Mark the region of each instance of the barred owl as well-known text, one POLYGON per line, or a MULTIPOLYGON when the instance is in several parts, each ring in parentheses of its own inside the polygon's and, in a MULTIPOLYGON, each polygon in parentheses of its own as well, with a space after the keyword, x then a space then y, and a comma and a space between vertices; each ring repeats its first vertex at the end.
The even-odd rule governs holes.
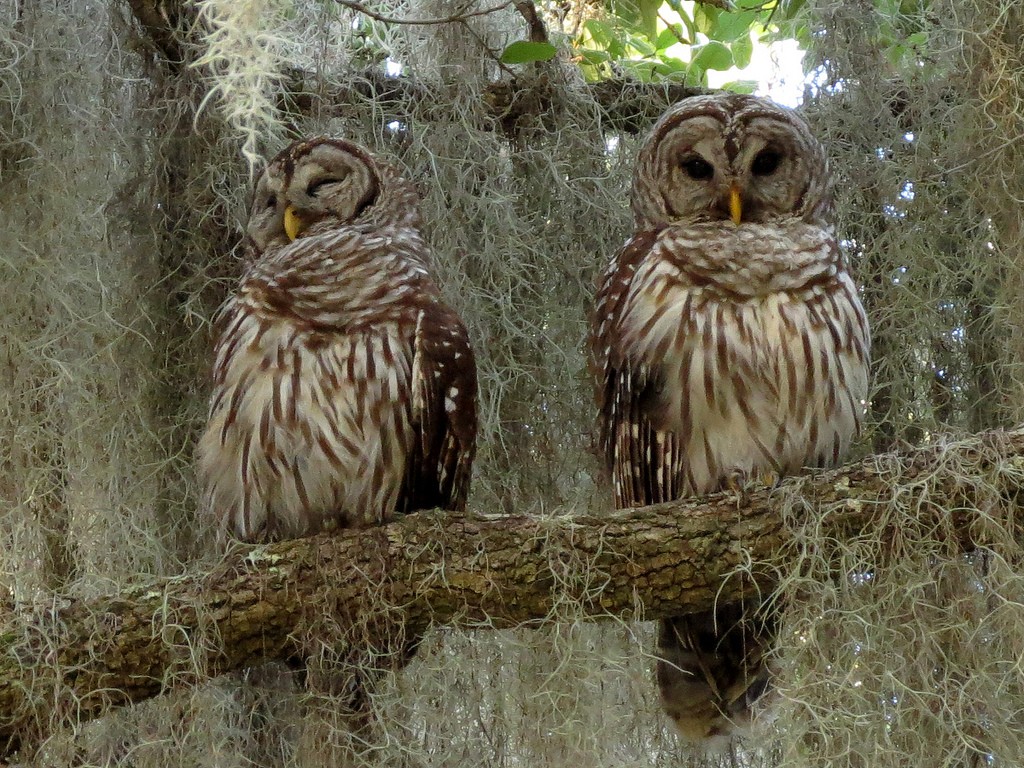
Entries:
POLYGON ((207 426, 198 446, 198 467, 207 509, 218 519, 220 535, 249 541, 302 536, 329 527, 356 528, 382 524, 398 513, 434 507, 462 510, 468 490, 476 433, 476 378, 474 358, 463 322, 443 301, 431 275, 429 250, 421 235, 415 187, 359 146, 339 139, 318 138, 294 143, 272 160, 258 182, 247 230, 249 265, 238 289, 221 311, 213 370, 213 389, 207 426))
MULTIPOLYGON (((633 507, 714 492, 746 478, 775 477, 838 464, 858 431, 868 387, 869 332, 866 317, 832 225, 832 179, 823 149, 800 116, 765 99, 727 93, 689 98, 668 109, 643 145, 636 162, 632 192, 635 232, 610 263, 599 284, 590 338, 591 358, 597 380, 601 446, 612 477, 617 507, 633 507)), ((770 685, 765 655, 774 629, 750 607, 732 605, 661 622, 656 676, 664 708, 686 740, 702 743, 729 735, 750 720, 751 705, 770 685)))

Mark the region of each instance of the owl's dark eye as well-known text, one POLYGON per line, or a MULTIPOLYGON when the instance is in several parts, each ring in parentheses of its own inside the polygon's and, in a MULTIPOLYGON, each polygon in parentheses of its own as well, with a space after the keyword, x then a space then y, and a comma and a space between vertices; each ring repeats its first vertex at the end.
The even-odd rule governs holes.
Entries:
POLYGON ((271 209, 275 207, 277 203, 277 199, 275 195, 271 194, 267 198, 265 206, 266 209, 271 209))
POLYGON ((756 155, 751 165, 751 172, 756 176, 763 176, 770 175, 776 171, 780 164, 782 159, 781 153, 773 149, 764 149, 756 155))
POLYGON ((327 186, 339 183, 342 179, 331 177, 319 179, 309 184, 306 191, 309 196, 314 197, 318 196, 321 191, 327 186))
POLYGON ((692 157, 682 161, 681 166, 690 178, 696 180, 703 180, 711 178, 714 174, 714 170, 713 166, 702 158, 698 157, 692 157))

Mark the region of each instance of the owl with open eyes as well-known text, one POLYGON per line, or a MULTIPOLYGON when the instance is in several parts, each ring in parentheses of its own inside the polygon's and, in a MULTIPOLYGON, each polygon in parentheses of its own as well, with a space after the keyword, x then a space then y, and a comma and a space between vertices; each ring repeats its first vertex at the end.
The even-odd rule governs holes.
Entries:
MULTIPOLYGON (((591 327, 590 352, 597 388, 601 448, 612 477, 616 506, 633 507, 712 493, 752 479, 773 478, 839 463, 857 434, 868 394, 869 328, 858 292, 834 233, 831 177, 824 150, 799 114, 761 98, 733 93, 688 98, 666 111, 637 155, 632 190, 635 232, 612 259, 599 284, 591 327)), ((706 612, 661 621, 656 676, 664 708, 685 740, 707 745, 749 723, 753 704, 771 685, 766 659, 775 627, 751 605, 723 605, 706 612)))
POLYGON ((293 143, 271 161, 257 183, 247 231, 248 270, 219 315, 208 423, 198 447, 198 469, 206 507, 217 520, 221 539, 262 540, 298 537, 327 528, 358 528, 383 524, 399 513, 435 507, 463 510, 467 496, 476 435, 476 374, 473 354, 463 322, 444 301, 432 276, 429 251, 421 234, 416 188, 357 144, 328 137, 293 143))

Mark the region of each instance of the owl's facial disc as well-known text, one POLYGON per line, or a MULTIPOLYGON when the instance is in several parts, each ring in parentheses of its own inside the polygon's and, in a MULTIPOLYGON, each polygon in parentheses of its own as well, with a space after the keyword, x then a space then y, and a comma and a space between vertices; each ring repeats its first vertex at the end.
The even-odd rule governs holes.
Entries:
POLYGON ((380 188, 380 179, 373 158, 361 148, 346 141, 321 138, 292 144, 272 160, 258 182, 247 228, 247 232, 257 251, 262 252, 272 247, 281 247, 315 231, 322 231, 324 225, 342 226, 353 222, 376 201, 380 188))
POLYGON ((747 206, 740 177, 735 171, 730 153, 723 140, 721 122, 707 116, 700 116, 684 122, 668 131, 659 144, 656 163, 660 165, 660 189, 662 205, 669 221, 683 221, 697 219, 730 220, 739 224, 747 206))
POLYGON ((638 226, 708 222, 740 224, 762 224, 785 218, 824 220, 831 210, 831 182, 824 153, 801 116, 762 99, 729 95, 686 98, 661 118, 637 156, 631 203, 638 226))
POLYGON ((325 219, 330 218, 346 221, 358 215, 358 210, 349 210, 347 206, 352 190, 353 183, 358 181, 348 168, 338 163, 331 163, 335 167, 327 168, 321 162, 311 161, 298 167, 288 187, 282 225, 289 241, 294 241, 313 225, 325 219))

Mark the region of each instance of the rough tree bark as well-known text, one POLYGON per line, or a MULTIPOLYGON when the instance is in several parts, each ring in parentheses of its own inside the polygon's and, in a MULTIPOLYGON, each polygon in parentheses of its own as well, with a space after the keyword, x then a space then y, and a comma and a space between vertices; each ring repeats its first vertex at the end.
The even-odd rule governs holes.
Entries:
POLYGON ((582 618, 621 617, 655 619, 738 599, 752 589, 771 590, 774 574, 785 573, 800 542, 800 520, 813 519, 819 532, 839 538, 877 525, 886 529, 912 522, 967 547, 1022 541, 1016 498, 1024 491, 1024 431, 984 433, 965 441, 873 457, 835 471, 788 480, 779 487, 605 514, 542 517, 420 513, 380 528, 323 535, 261 547, 238 547, 210 571, 145 582, 117 594, 88 600, 57 598, 44 609, 11 609, 5 617, 5 646, 0 656, 0 749, 8 753, 39 738, 42 730, 65 715, 78 722, 174 688, 257 663, 292 656, 316 619, 328 614, 343 627, 358 627, 360 638, 386 637, 398 629, 417 634, 432 625, 483 627, 537 626, 557 619, 552 608, 572 601, 582 618))

